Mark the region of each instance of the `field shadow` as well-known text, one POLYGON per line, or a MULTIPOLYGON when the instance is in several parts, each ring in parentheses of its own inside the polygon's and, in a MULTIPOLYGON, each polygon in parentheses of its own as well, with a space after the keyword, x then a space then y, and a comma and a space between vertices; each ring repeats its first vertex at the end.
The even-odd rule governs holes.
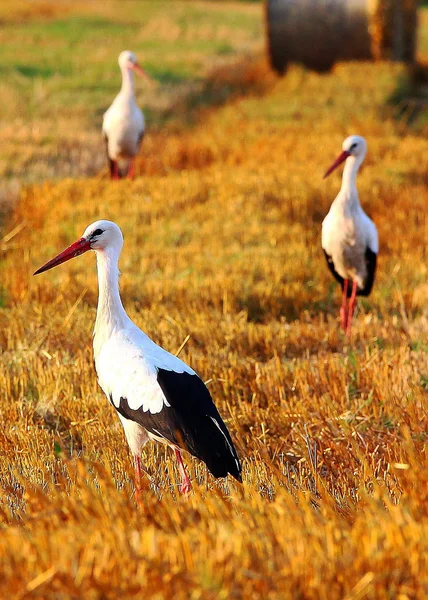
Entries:
POLYGON ((263 297, 255 293, 251 293, 243 297, 237 299, 235 310, 238 312, 245 311, 247 314, 247 321, 254 323, 265 323, 273 318, 278 320, 283 316, 288 321, 292 321, 298 318, 299 314, 299 306, 294 299, 283 296, 279 296, 270 299, 270 303, 263 297))
POLYGON ((42 406, 38 406, 33 414, 33 421, 34 425, 48 431, 53 437, 55 441, 55 453, 63 452, 70 457, 75 453, 81 456, 83 449, 83 444, 82 439, 79 433, 73 429, 70 419, 54 411, 42 406))
POLYGON ((428 187, 428 172, 424 173, 412 171, 402 174, 402 176, 406 181, 412 185, 419 186, 417 185, 428 187))
MULTIPOLYGON (((393 111, 394 119, 400 122, 405 126, 415 125, 427 119, 428 115, 428 63, 416 63, 409 66, 405 73, 399 80, 395 89, 388 99, 386 103, 393 111)), ((424 135, 424 130, 420 132, 424 135)))
POLYGON ((165 123, 178 118, 187 126, 197 124, 201 116, 205 114, 205 109, 216 109, 228 103, 249 95, 262 96, 268 92, 277 80, 277 76, 273 73, 268 64, 264 53, 260 52, 242 56, 237 59, 224 61, 223 63, 212 68, 205 79, 198 82, 190 82, 188 90, 182 95, 165 110, 161 114, 161 121, 165 123))
POLYGON ((25 77, 30 78, 41 77, 39 78, 47 79, 51 77, 55 74, 58 74, 58 70, 53 71, 51 68, 38 67, 34 66, 26 66, 22 65, 20 66, 15 66, 13 70, 25 77))
MULTIPOLYGON (((201 170, 210 166, 213 162, 225 160, 229 151, 227 147, 213 147, 210 141, 194 135, 193 129, 206 119, 207 114, 229 103, 235 102, 249 95, 260 97, 268 93, 278 78, 270 69, 262 51, 231 59, 224 59, 210 70, 205 78, 187 80, 167 69, 159 74, 160 82, 173 88, 166 107, 157 108, 154 100, 152 107, 145 106, 144 111, 148 125, 148 132, 136 161, 137 175, 163 175, 172 171, 191 170, 201 170)), ((71 139, 63 138, 61 145, 56 145, 42 154, 35 152, 30 154, 18 174, 13 167, 5 172, 7 177, 21 176, 23 171, 31 176, 26 178, 35 181, 68 177, 108 177, 107 167, 101 132, 102 116, 108 106, 93 109, 92 116, 94 128, 86 135, 71 139)), ((29 78, 38 76, 46 79, 53 75, 48 68, 19 66, 20 73, 29 78)))
POLYGON ((69 75, 70 71, 68 70, 66 71, 58 69, 53 70, 53 68, 30 65, 20 65, 12 64, 8 66, 0 66, 0 75, 5 78, 9 77, 12 74, 18 74, 26 78, 31 79, 39 78, 44 79, 48 79, 54 76, 59 74, 64 75, 69 75))
POLYGON ((154 75, 162 84, 166 84, 179 85, 183 84, 188 80, 182 75, 177 74, 173 69, 168 69, 166 68, 162 69, 157 67, 155 71, 154 75))

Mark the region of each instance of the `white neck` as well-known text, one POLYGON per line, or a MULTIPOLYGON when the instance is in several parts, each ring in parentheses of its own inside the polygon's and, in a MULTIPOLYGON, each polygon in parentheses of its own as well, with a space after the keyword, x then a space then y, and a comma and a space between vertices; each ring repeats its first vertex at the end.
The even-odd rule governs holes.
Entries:
POLYGON ((119 288, 118 251, 114 248, 96 252, 97 260, 98 281, 99 293, 96 319, 94 331, 94 348, 96 357, 101 346, 110 336, 115 329, 123 328, 129 320, 121 301, 119 288))
POLYGON ((122 76, 122 80, 121 93, 131 96, 135 95, 134 94, 134 75, 131 69, 126 67, 121 68, 122 76))
POLYGON ((358 171, 364 159, 364 156, 356 157, 351 155, 346 160, 342 177, 342 182, 340 191, 335 200, 335 204, 342 204, 350 206, 353 205, 359 205, 359 198, 356 183, 356 179, 358 171))
POLYGON ((362 163, 364 159, 364 156, 356 157, 351 155, 346 159, 342 179, 341 190, 351 190, 356 189, 356 180, 357 174, 362 163))

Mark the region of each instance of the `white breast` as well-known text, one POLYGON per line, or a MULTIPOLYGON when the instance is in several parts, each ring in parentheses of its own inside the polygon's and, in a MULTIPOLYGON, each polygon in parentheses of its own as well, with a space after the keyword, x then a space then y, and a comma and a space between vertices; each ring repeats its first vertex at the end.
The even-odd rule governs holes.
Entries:
POLYGON ((326 253, 332 258, 335 269, 339 275, 345 279, 357 280, 358 285, 362 287, 367 274, 365 255, 368 246, 374 253, 378 252, 377 230, 374 224, 364 212, 359 204, 348 210, 343 210, 343 207, 333 204, 322 225, 322 246, 326 253))
POLYGON ((110 158, 114 160, 121 158, 132 158, 137 154, 139 147, 139 143, 144 130, 145 125, 143 113, 136 104, 134 97, 126 94, 120 93, 116 98, 113 103, 104 115, 103 124, 103 131, 108 139, 108 153, 110 158))
POLYGON ((131 322, 126 329, 117 330, 104 342, 95 358, 96 369, 100 385, 107 396, 117 408, 120 402, 120 398, 126 398, 131 409, 136 410, 141 408, 144 412, 149 411, 153 414, 159 413, 163 407, 169 405, 157 381, 157 369, 160 368, 180 373, 186 372, 194 375, 194 371, 179 359, 158 346, 131 322))

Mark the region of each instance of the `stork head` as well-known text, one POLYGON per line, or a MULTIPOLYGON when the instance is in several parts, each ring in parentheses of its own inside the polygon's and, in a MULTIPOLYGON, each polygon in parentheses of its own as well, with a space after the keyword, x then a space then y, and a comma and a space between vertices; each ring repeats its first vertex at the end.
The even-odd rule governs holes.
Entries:
POLYGON ((82 239, 86 239, 90 244, 92 250, 103 250, 112 247, 118 248, 120 250, 123 245, 123 235, 121 229, 114 222, 106 220, 99 220, 88 226, 83 234, 82 239))
POLYGON ((123 236, 119 227, 113 222, 105 220, 99 220, 88 226, 84 232, 82 237, 45 264, 37 270, 34 274, 39 274, 82 254, 90 250, 101 252, 112 249, 118 256, 123 245, 123 236))
POLYGON ((122 71, 125 70, 131 70, 135 72, 144 78, 149 79, 148 75, 146 73, 138 63, 135 54, 129 50, 125 50, 120 53, 118 60, 119 65, 122 71))
POLYGON ((360 136, 356 135, 351 135, 345 139, 342 145, 342 152, 333 163, 325 173, 324 178, 325 178, 343 162, 349 157, 352 156, 356 158, 361 165, 367 150, 367 144, 364 138, 360 136))

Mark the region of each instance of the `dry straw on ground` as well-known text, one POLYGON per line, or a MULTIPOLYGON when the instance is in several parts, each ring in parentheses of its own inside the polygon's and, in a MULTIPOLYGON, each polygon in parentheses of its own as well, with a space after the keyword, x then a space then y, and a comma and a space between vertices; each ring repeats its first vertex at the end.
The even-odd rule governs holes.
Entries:
POLYGON ((2 232, 0 336, 1 429, 0 494, 0 597, 50 599, 176 598, 181 599, 423 599, 426 591, 427 498, 426 439, 427 338, 426 173, 422 158, 428 147, 425 139, 393 121, 383 106, 403 71, 401 66, 346 64, 325 78, 292 67, 286 79, 264 85, 263 69, 259 74, 263 89, 204 114, 195 127, 166 140, 164 149, 158 137, 148 143, 139 164, 141 178, 112 184, 103 177, 25 186, 2 232), (124 303, 131 317, 157 342, 173 352, 191 335, 181 355, 198 371, 207 383, 243 458, 244 484, 213 480, 199 462, 186 458, 195 488, 188 500, 177 495, 178 473, 169 451, 153 444, 143 452, 153 480, 145 492, 144 507, 136 508, 133 495, 132 466, 120 424, 95 382, 90 339, 97 301, 94 256, 87 255, 34 279, 33 270, 81 234, 86 225, 99 217, 116 219, 125 233, 121 286, 124 303), (340 184, 338 175, 323 183, 322 175, 347 133, 365 134, 370 152, 358 182, 363 205, 379 226, 381 245, 378 276, 372 297, 360 302, 351 346, 346 345, 337 324, 338 291, 325 266, 320 250, 320 223, 340 184), (204 148, 210 160, 200 159, 204 148))

